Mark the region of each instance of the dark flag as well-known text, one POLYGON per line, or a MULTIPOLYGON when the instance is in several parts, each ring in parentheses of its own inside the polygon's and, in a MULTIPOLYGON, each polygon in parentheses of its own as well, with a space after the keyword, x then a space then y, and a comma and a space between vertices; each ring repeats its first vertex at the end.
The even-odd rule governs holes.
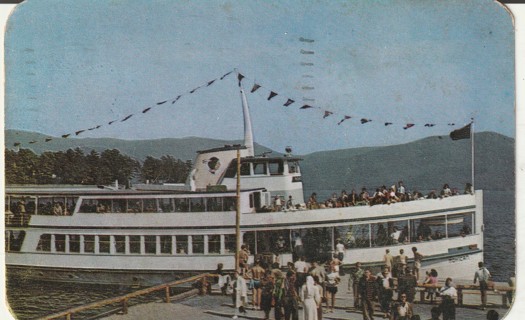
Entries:
POLYGON ((161 105, 167 102, 167 99, 166 101, 158 102, 157 105, 161 105))
POLYGON ((416 124, 411 123, 407 123, 405 127, 402 128, 405 129, 405 130, 410 128, 414 126, 416 124))
POLYGON ((428 123, 423 126, 428 127, 432 127, 436 125, 432 123, 428 123))
POLYGON ((133 116, 133 114, 131 115, 129 115, 125 117, 125 118, 120 121, 123 122, 127 120, 133 116))
POLYGON ((239 73, 238 74, 238 83, 239 87, 241 86, 241 82, 244 77, 245 76, 239 73))
POLYGON ((360 120, 362 125, 363 124, 364 124, 373 120, 363 118, 360 120))
POLYGON ((86 130, 78 130, 80 131, 76 131, 75 134, 76 135, 78 135, 85 131, 86 130))
POLYGON ((182 95, 177 96, 172 102, 172 104, 173 104, 182 97, 181 96, 182 95))
POLYGON ((261 86, 257 84, 254 84, 250 92, 252 93, 259 89, 261 86))
POLYGON ((231 71, 227 73, 220 77, 220 80, 222 80, 234 71, 231 71))
POLYGON ((190 94, 192 94, 197 90, 202 87, 199 87, 201 86, 197 87, 190 91, 190 94))
POLYGON ((394 124, 390 122, 385 122, 384 125, 386 126, 394 124))
POLYGON ((71 135, 69 134, 65 134, 60 137, 64 138, 67 138, 71 135))
POLYGON ((109 122, 108 121, 108 125, 112 125, 113 123, 117 121, 118 120, 114 120, 109 122))
POLYGON ((21 143, 20 142, 16 142, 12 145, 16 147, 21 145, 21 143))
POLYGON ((289 99, 282 105, 286 107, 287 107, 293 103, 295 102, 295 100, 289 99))
POLYGON ((209 86, 214 83, 217 79, 216 79, 209 81, 207 84, 207 86, 209 86))
POLYGON ((312 106, 306 104, 304 105, 299 109, 303 109, 314 108, 312 106))
POLYGON ((270 100, 274 97, 278 95, 278 94, 272 91, 271 91, 267 99, 268 100, 270 100))
POLYGON ((151 108, 152 107, 150 107, 149 107, 145 109, 141 112, 144 113, 148 112, 151 108))
POLYGON ((345 115, 343 119, 340 120, 337 124, 339 125, 346 120, 350 119, 352 117, 350 116, 345 115))
POLYGON ((452 140, 469 139, 471 136, 471 124, 469 124, 464 127, 453 131, 450 133, 450 137, 452 140))
POLYGON ((48 142, 52 140, 52 138, 47 138, 46 137, 45 142, 48 142))
POLYGON ((323 119, 324 119, 329 116, 333 114, 333 112, 329 111, 325 111, 324 114, 323 119))

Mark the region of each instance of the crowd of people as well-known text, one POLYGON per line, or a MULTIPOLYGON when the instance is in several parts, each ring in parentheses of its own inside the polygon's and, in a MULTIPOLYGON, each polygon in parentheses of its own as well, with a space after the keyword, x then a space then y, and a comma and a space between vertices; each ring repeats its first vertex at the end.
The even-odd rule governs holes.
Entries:
MULTIPOLYGON (((262 256, 255 257, 254 264, 248 265, 248 253, 245 246, 239 251, 240 267, 232 277, 224 272, 220 263, 216 272, 219 276, 218 284, 224 295, 232 293, 232 301, 235 308, 235 319, 242 313, 246 313, 247 300, 249 290, 253 291, 251 302, 253 310, 264 310, 265 319, 269 319, 273 308, 273 319, 298 320, 301 311, 305 320, 321 320, 324 314, 334 312, 336 298, 344 271, 342 267, 342 257, 336 247, 332 259, 323 263, 319 261, 307 262, 304 257, 299 257, 295 262, 282 266, 276 261, 269 261, 262 256)), ((348 292, 352 291, 354 299, 354 308, 362 313, 364 320, 373 319, 377 307, 383 312, 383 317, 392 320, 404 320, 421 319, 414 312, 413 306, 418 286, 425 285, 425 299, 432 304, 439 303, 431 309, 431 319, 455 320, 458 292, 451 277, 447 277, 443 285, 438 285, 438 272, 434 269, 428 270, 424 279, 419 280, 419 273, 424 256, 413 246, 411 264, 407 264, 408 258, 402 250, 395 258, 387 248, 383 257, 384 267, 375 275, 370 268, 364 268, 359 261, 351 268, 348 283, 348 292)), ((474 275, 474 284, 478 283, 481 296, 481 306, 484 311, 488 303, 486 295, 491 277, 490 273, 481 261, 474 275)), ((497 315, 494 310, 490 310, 491 317, 497 315)))
MULTIPOLYGON (((388 187, 384 185, 375 189, 375 192, 370 192, 366 187, 362 187, 359 194, 354 188, 349 194, 346 190, 342 190, 341 194, 333 193, 331 197, 323 201, 318 200, 317 193, 313 192, 308 199, 306 205, 307 209, 314 209, 368 205, 391 204, 399 202, 428 199, 434 199, 448 197, 461 194, 457 188, 450 188, 448 184, 444 184, 440 192, 433 190, 425 195, 421 192, 416 190, 409 192, 402 181, 399 182, 388 187)), ((466 183, 463 194, 473 194, 474 191, 471 183, 466 183)))

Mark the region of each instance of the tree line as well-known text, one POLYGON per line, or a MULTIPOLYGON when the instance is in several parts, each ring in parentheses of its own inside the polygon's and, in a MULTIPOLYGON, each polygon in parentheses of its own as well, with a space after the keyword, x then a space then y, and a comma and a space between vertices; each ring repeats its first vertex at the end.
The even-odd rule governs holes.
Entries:
POLYGON ((149 156, 142 162, 121 153, 116 149, 107 149, 100 153, 94 150, 86 154, 79 148, 55 152, 45 152, 39 155, 28 149, 21 149, 17 151, 5 149, 5 178, 6 184, 67 184, 106 185, 111 184, 117 179, 121 185, 137 181, 141 182, 160 183, 164 182, 175 183, 184 183, 191 169, 191 161, 184 162, 169 155, 163 156, 159 159, 149 156))

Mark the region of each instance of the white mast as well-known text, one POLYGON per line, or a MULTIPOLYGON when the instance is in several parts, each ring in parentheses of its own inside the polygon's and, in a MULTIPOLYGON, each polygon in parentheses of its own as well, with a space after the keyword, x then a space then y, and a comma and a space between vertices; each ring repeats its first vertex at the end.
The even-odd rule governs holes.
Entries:
POLYGON ((247 100, 243 89, 241 85, 240 90, 243 110, 244 126, 244 143, 247 149, 247 156, 254 156, 253 134, 252 129, 251 120, 247 100))

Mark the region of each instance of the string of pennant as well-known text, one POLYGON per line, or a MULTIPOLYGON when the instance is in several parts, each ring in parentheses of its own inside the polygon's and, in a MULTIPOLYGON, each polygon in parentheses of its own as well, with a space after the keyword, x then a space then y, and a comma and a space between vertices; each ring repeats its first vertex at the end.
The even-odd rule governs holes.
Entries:
MULTIPOLYGON (((235 69, 226 73, 221 76, 208 81, 188 91, 182 93, 172 98, 157 102, 144 108, 138 112, 129 114, 121 118, 98 124, 88 128, 79 129, 72 132, 61 135, 61 138, 66 139, 70 137, 79 136, 86 132, 97 130, 105 126, 109 126, 128 121, 132 117, 146 114, 155 108, 166 104, 173 105, 178 101, 185 96, 193 94, 207 87, 211 86, 218 81, 223 80, 235 72, 237 75, 238 87, 242 87, 243 79, 246 83, 247 78, 235 69)), ((366 124, 372 122, 383 123, 385 127, 394 125, 393 122, 374 120, 369 118, 357 117, 352 115, 342 114, 308 103, 301 103, 296 99, 267 88, 259 83, 253 81, 253 85, 249 91, 251 95, 256 92, 261 93, 265 91, 266 100, 273 102, 280 100, 280 105, 287 107, 298 105, 300 110, 313 109, 322 111, 322 118, 325 119, 329 117, 340 117, 336 125, 341 125, 346 121, 352 119, 359 119, 360 124, 366 124)), ((436 126, 438 123, 426 123, 422 124, 410 123, 403 123, 403 129, 406 130, 418 125, 422 125, 429 128, 436 126)), ((43 140, 32 140, 27 143, 32 144, 42 142, 51 142, 54 138, 48 137, 43 140)), ((20 142, 15 142, 13 146, 17 147, 23 144, 20 142)), ((455 126, 455 123, 449 122, 446 126, 455 126)))
MULTIPOLYGON (((328 110, 325 108, 308 103, 300 103, 297 99, 285 96, 280 101, 284 107, 288 107, 293 104, 298 105, 300 110, 311 109, 321 110, 322 114, 322 118, 325 119, 329 117, 338 117, 337 125, 341 125, 344 122, 351 119, 358 119, 361 124, 364 124, 372 122, 381 123, 386 127, 393 125, 395 125, 395 123, 387 121, 382 121, 379 119, 374 120, 370 118, 359 117, 352 115, 344 114, 340 114, 334 111, 328 110)), ((259 83, 254 81, 250 93, 260 92, 264 90, 267 93, 261 93, 267 97, 267 101, 276 101, 282 95, 275 90, 267 88, 259 83)), ((403 123, 401 127, 405 130, 409 129, 417 125, 421 125, 427 128, 431 128, 441 124, 433 122, 426 122, 424 123, 403 123)), ((242 73, 237 73, 239 87, 241 85, 242 81, 248 79, 242 73)), ((456 126, 455 122, 449 122, 445 125, 451 127, 456 126)))

